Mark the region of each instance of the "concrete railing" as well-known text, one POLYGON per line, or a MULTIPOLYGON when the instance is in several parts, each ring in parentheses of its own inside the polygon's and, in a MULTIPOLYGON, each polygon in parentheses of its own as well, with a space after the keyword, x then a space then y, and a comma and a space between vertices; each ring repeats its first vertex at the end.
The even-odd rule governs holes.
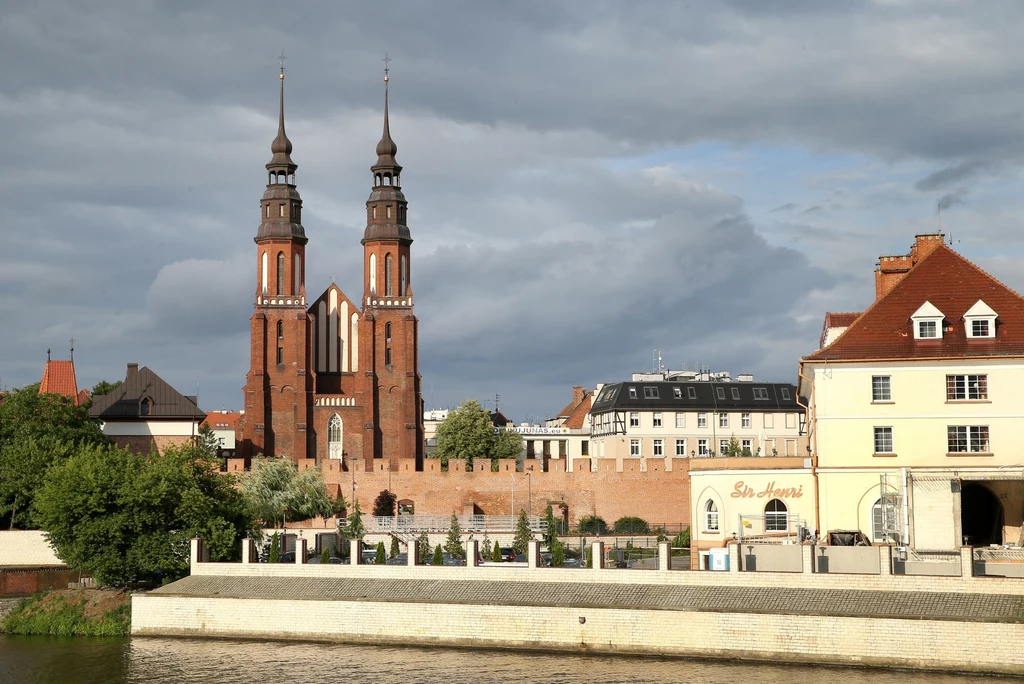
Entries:
MULTIPOLYGON (((368 516, 363 520, 367 533, 398 533, 445 532, 450 529, 451 516, 439 515, 404 515, 400 516, 368 516)), ((463 515, 457 517, 462 532, 506 532, 515 530, 518 516, 482 515, 463 515)), ((543 520, 540 516, 528 516, 529 528, 534 532, 543 532, 545 527, 543 520)))

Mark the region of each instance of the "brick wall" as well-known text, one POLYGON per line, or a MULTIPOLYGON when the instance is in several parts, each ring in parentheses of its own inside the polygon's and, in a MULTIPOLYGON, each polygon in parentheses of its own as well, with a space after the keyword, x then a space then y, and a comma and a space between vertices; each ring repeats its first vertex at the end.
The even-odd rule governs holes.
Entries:
POLYGON ((167 446, 189 444, 194 440, 194 436, 190 435, 111 435, 111 440, 119 447, 127 448, 135 454, 149 454, 155 449, 161 454, 167 446))

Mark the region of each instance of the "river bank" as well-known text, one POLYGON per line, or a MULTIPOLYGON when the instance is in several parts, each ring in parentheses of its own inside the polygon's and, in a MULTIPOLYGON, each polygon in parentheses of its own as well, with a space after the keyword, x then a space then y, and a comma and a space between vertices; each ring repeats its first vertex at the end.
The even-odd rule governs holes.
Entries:
POLYGON ((0 623, 0 631, 7 634, 69 636, 124 636, 129 634, 131 629, 130 612, 130 595, 123 590, 73 589, 42 592, 21 600, 7 613, 0 623))

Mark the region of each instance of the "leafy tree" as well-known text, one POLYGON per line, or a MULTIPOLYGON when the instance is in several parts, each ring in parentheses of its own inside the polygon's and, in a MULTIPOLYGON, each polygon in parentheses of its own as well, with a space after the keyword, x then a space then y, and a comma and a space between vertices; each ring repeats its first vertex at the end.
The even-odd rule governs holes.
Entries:
POLYGON ((386 558, 385 546, 383 541, 379 541, 376 550, 376 554, 374 563, 378 565, 385 564, 386 558))
POLYGON ((523 454, 524 448, 524 443, 522 435, 514 430, 504 429, 500 429, 497 433, 493 435, 493 446, 491 455, 492 465, 496 471, 498 459, 516 459, 523 454))
POLYGON ((337 518, 343 518, 347 512, 347 508, 348 504, 343 495, 339 494, 337 498, 332 500, 332 515, 337 518))
POLYGON ((436 432, 437 446, 432 456, 441 459, 442 467, 446 469, 451 458, 464 459, 470 468, 476 458, 491 458, 494 433, 489 414, 474 400, 468 400, 452 411, 448 415, 438 426, 436 432))
POLYGON ((325 546, 322 551, 320 560, 321 564, 325 565, 330 563, 330 548, 327 546, 325 546))
POLYGON ((647 534, 651 531, 649 524, 641 518, 634 516, 624 516, 615 521, 613 528, 615 533, 620 534, 647 534))
POLYGON ((453 511, 450 521, 450 527, 443 550, 453 557, 461 559, 465 556, 465 551, 461 543, 461 529, 457 515, 453 511))
POLYGON ((293 461, 283 458, 258 458, 253 459, 250 471, 242 476, 240 483, 242 491, 256 518, 269 527, 283 526, 286 520, 299 521, 319 516, 330 517, 334 511, 334 503, 329 496, 319 468, 311 468, 299 473, 293 461))
POLYGON ((516 554, 524 554, 527 552, 528 544, 533 538, 533 534, 530 528, 529 521, 525 511, 521 509, 520 513, 516 522, 515 533, 512 547, 516 554))
MULTIPOLYGON (((416 542, 416 551, 418 554, 418 560, 421 565, 424 565, 428 563, 430 554, 431 553, 430 548, 429 539, 426 533, 421 533, 416 542)), ((413 552, 411 548, 409 552, 413 552)))
POLYGON ((602 535, 608 533, 608 525, 600 516, 586 516, 579 521, 578 527, 581 534, 587 535, 589 534, 602 535))
POLYGON ((392 535, 390 548, 389 557, 393 558, 397 556, 400 552, 399 541, 397 537, 393 536, 392 535))
POLYGON ((281 546, 278 532, 274 532, 271 537, 268 558, 269 563, 279 563, 280 561, 281 546))
POLYGON ((82 445, 65 461, 50 468, 36 497, 37 519, 60 558, 69 566, 91 573, 102 585, 122 585, 134 579, 178 578, 188 571, 190 538, 202 538, 213 561, 238 560, 241 539, 251 527, 250 511, 231 476, 219 474, 216 464, 207 459, 194 446, 168 447, 163 454, 138 455, 112 445, 82 445))
POLYGON ((671 546, 674 548, 690 548, 690 529, 688 527, 676 534, 672 541, 671 546))
POLYGON ((359 506, 358 501, 354 504, 352 512, 349 516, 348 521, 347 536, 351 539, 356 539, 361 541, 365 535, 365 528, 362 521, 362 514, 359 506))
POLYGON ((75 450, 75 446, 70 443, 58 441, 53 437, 33 437, 5 444, 0 452, 0 514, 9 515, 11 529, 18 527, 31 527, 33 522, 33 506, 36 494, 42 485, 45 474, 51 466, 66 461, 75 450))
POLYGON ((492 562, 502 562, 503 558, 502 557, 501 550, 499 544, 497 540, 495 540, 493 548, 492 557, 492 562))
POLYGON ((123 381, 119 380, 112 383, 102 380, 92 387, 91 394, 93 397, 107 395, 121 385, 123 381))
POLYGON ((736 437, 732 436, 729 441, 727 450, 725 456, 736 457, 744 455, 741 446, 740 440, 736 437))
POLYGON ((379 517, 395 515, 395 507, 397 499, 396 495, 385 489, 375 499, 373 505, 373 515, 379 517))
POLYGON ((439 566, 443 564, 442 548, 439 543, 434 550, 432 559, 431 564, 435 566, 439 566))
POLYGON ((208 458, 216 458, 220 452, 220 442, 213 429, 208 422, 204 421, 197 434, 196 443, 197 448, 208 458))
POLYGON ((7 393, 0 405, 0 448, 7 444, 33 439, 48 437, 56 441, 78 444, 108 444, 109 440, 102 432, 98 422, 90 419, 86 406, 76 406, 73 399, 55 394, 39 394, 39 382, 7 393))
POLYGON ((543 540, 544 544, 549 550, 553 550, 553 546, 557 538, 558 532, 558 523, 554 516, 552 507, 549 503, 545 510, 544 520, 545 522, 545 531, 543 535, 543 540))
POLYGON ((556 539, 553 544, 552 551, 552 567, 564 567, 566 554, 564 546, 560 541, 556 539))
POLYGON ((584 557, 584 561, 583 565, 586 569, 592 567, 592 549, 588 546, 585 550, 584 557))

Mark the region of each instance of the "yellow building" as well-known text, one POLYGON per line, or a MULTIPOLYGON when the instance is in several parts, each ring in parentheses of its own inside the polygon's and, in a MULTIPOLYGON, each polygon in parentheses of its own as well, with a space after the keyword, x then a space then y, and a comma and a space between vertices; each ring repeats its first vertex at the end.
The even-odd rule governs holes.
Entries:
POLYGON ((801 360, 799 394, 808 407, 811 445, 815 458, 819 502, 815 526, 823 536, 830 531, 858 531, 876 543, 890 541, 920 551, 951 551, 963 545, 1020 544, 1024 497, 1024 299, 945 245, 942 235, 918 235, 909 255, 881 257, 876 274, 876 300, 861 314, 827 314, 820 349, 801 360))

